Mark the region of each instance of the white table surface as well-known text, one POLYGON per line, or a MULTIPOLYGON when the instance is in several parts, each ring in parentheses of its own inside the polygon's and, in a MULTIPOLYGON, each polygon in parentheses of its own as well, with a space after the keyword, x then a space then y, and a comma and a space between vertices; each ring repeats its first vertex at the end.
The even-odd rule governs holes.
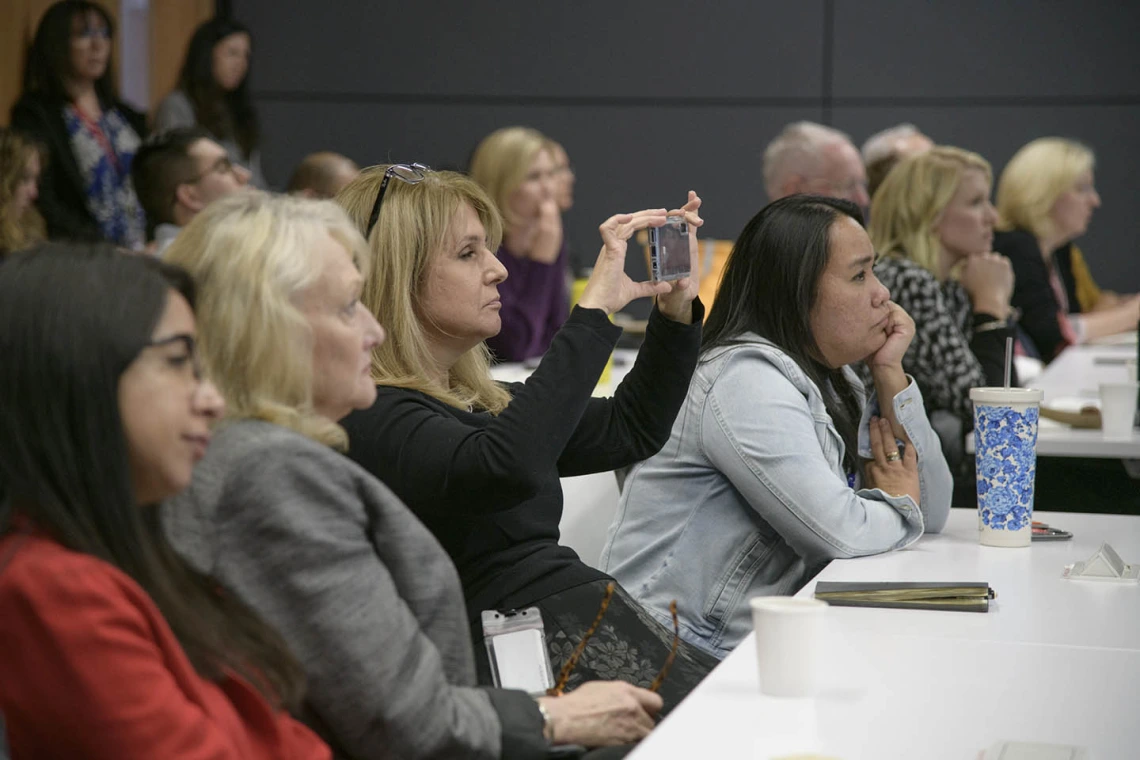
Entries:
MULTIPOLYGON (((818 698, 797 700, 766 697, 759 692, 753 636, 749 636, 629 757, 636 759, 708 757, 777 758, 791 753, 815 752, 838 758, 975 758, 998 741, 1043 742, 1087 747, 1091 760, 1140 757, 1140 722, 1136 715, 1140 681, 1140 586, 1062 580, 1062 565, 1089 557, 1106 538, 1128 563, 1140 561, 1140 517, 1039 512, 1036 518, 1073 531, 1074 539, 1064 542, 1037 542, 1025 549, 1003 549, 978 546, 975 511, 954 510, 945 533, 893 554, 831 563, 816 580, 986 580, 999 594, 988 614, 833 607, 829 612, 828 645, 823 655, 828 677, 818 698)), ((810 596, 814 582, 799 593, 810 596)))
POLYGON ((1089 760, 1131 760, 1140 752, 1140 723, 1136 715, 1137 686, 1140 682, 1140 652, 996 642, 933 639, 890 632, 847 632, 831 627, 826 662, 830 676, 821 695, 813 699, 768 698, 759 692, 755 650, 751 635, 629 756, 631 760, 714 758, 777 759, 800 753, 816 753, 845 760, 973 760, 998 741, 1036 742, 1082 746, 1090 751, 1089 760))
MULTIPOLYGON (((1135 341, 1129 344, 1075 346, 1067 348, 1027 386, 1043 390, 1045 394, 1043 405, 1066 411, 1075 411, 1085 404, 1099 405, 1099 383, 1104 382, 1122 382, 1128 379, 1124 360, 1137 357, 1135 341)), ((1101 430, 1077 429, 1052 420, 1042 419, 1039 424, 1037 454, 1041 456, 1140 459, 1140 429, 1134 428, 1129 439, 1106 439, 1101 430)), ((974 452, 973 435, 967 435, 966 449, 969 454, 974 452)))
POLYGON ((1064 566, 1090 557, 1107 541, 1127 563, 1140 564, 1140 516, 1034 512, 1034 519, 1073 532, 1073 539, 1064 541, 1034 541, 1029 548, 988 547, 979 545, 976 510, 954 509, 942 534, 926 535, 905 550, 855 559, 833 561, 797 595, 810 597, 817 581, 986 581, 997 592, 988 614, 935 611, 836 607, 828 612, 847 629, 871 632, 885 630, 915 635, 1140 651, 1140 585, 1068 580, 1060 577, 1064 566))

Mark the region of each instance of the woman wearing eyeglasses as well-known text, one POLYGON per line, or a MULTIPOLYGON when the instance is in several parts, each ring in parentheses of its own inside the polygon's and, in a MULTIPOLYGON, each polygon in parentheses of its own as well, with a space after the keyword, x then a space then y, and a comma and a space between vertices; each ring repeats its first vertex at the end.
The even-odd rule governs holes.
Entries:
MULTIPOLYGON (((561 476, 611 471, 652 455, 663 444, 687 388, 698 347, 703 308, 697 299, 698 277, 671 283, 635 283, 624 272, 627 241, 636 231, 665 223, 664 209, 614 216, 599 227, 604 244, 582 298, 526 383, 502 387, 491 378, 486 341, 502 329, 501 286, 512 277, 496 255, 502 224, 494 202, 479 185, 461 174, 400 165, 367 169, 336 197, 367 238, 372 266, 361 299, 385 323, 392 337, 377 349, 371 371, 378 385, 376 403, 344 420, 351 442, 348 454, 390 487, 430 528, 459 567, 473 638, 482 641, 481 612, 535 606, 541 609, 548 648, 556 674, 570 657, 597 614, 610 579, 558 543, 562 503, 561 476), (593 390, 621 332, 607 317, 635 298, 657 295, 657 301, 638 361, 611 399, 592 399, 593 390)), ((619 586, 597 632, 573 671, 570 684, 615 678, 648 687, 671 652, 674 639, 669 604, 643 610, 619 586)), ((667 708, 677 703, 714 665, 713 659, 683 646, 661 689, 667 708)), ((682 212, 689 219, 693 252, 700 199, 692 192, 682 212)), ((484 651, 478 652, 482 680, 491 678, 484 651)))
POLYGON ((23 94, 12 110, 12 124, 46 147, 49 159, 44 167, 37 204, 45 220, 50 239, 105 240, 127 248, 139 249, 145 244, 145 220, 130 179, 131 162, 146 131, 144 117, 117 98, 111 62, 113 28, 108 14, 97 4, 83 0, 65 0, 50 7, 41 20, 26 59, 23 94))
POLYGON ((303 692, 303 676, 281 638, 218 582, 196 572, 176 556, 158 526, 157 504, 186 487, 224 405, 213 386, 199 376, 195 352, 194 290, 186 274, 149 258, 122 254, 106 246, 52 245, 8 257, 0 268, 0 474, 8 496, 0 509, 0 706, 13 758, 324 760, 331 756, 325 743, 288 714, 303 692))
POLYGON ((499 291, 502 328, 487 340, 496 361, 519 362, 541 356, 549 347, 554 335, 570 313, 567 287, 568 259, 557 195, 561 181, 549 140, 538 131, 524 127, 511 127, 498 130, 482 140, 472 155, 470 175, 490 196, 503 220, 502 241, 496 253, 508 276, 499 291))
POLYGON ((360 235, 335 204, 253 193, 218 200, 191 221, 169 248, 166 259, 187 267, 200 289, 199 317, 205 367, 227 400, 227 415, 187 491, 163 507, 163 519, 172 543, 196 568, 218 579, 274 625, 298 655, 309 681, 303 714, 343 758, 543 758, 551 744, 610 745, 635 741, 650 731, 660 698, 624 683, 596 684, 563 697, 532 698, 522 691, 477 688, 465 607, 454 565, 428 531, 389 489, 342 454, 347 436, 337 422, 354 409, 369 407, 377 392, 371 378, 371 354, 386 336, 373 315, 358 303, 369 259, 360 235))
POLYGON ((875 255, 858 207, 846 200, 798 195, 769 204, 746 225, 732 251, 704 332, 700 361, 669 440, 660 453, 635 468, 627 479, 601 562, 649 608, 679 599, 684 639, 718 657, 726 656, 752 629, 749 597, 795 593, 831 559, 863 556, 904 548, 926 532, 939 532, 949 516, 952 478, 914 380, 904 373, 901 362, 914 334, 914 324, 871 271, 875 255), (852 365, 864 361, 870 366, 874 386, 865 391, 852 365))

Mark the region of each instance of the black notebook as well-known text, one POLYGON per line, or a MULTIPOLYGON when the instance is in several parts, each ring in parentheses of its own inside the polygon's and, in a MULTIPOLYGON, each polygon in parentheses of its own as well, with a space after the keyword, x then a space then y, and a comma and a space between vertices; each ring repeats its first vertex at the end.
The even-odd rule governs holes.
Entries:
POLYGON ((989 601, 996 597, 994 592, 986 582, 834 582, 822 581, 815 586, 815 597, 835 606, 876 607, 907 609, 923 609, 980 612, 987 612, 989 601))

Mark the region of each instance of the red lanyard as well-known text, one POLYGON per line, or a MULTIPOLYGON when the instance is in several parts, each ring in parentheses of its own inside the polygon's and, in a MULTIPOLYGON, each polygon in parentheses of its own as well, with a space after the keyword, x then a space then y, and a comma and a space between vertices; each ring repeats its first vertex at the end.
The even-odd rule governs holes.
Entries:
POLYGON ((77 104, 73 104, 74 109, 85 127, 99 144, 103 151, 115 168, 118 173, 122 174, 120 162, 110 140, 99 124, 90 118, 77 104))

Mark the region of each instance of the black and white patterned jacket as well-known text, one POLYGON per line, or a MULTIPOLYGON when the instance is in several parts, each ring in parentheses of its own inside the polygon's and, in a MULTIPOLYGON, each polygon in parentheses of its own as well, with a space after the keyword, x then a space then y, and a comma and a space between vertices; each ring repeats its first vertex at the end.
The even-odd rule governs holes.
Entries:
POLYGON ((940 410, 949 411, 963 420, 966 431, 973 428, 973 415, 969 392, 970 387, 1002 385, 1004 378, 1005 338, 1014 336, 1014 328, 1010 326, 976 332, 976 328, 996 321, 995 315, 974 313, 969 295, 957 281, 939 282, 929 271, 912 261, 885 255, 873 268, 876 276, 890 292, 892 300, 903 308, 915 321, 916 334, 903 359, 903 370, 914 377, 922 393, 928 414, 940 410))

